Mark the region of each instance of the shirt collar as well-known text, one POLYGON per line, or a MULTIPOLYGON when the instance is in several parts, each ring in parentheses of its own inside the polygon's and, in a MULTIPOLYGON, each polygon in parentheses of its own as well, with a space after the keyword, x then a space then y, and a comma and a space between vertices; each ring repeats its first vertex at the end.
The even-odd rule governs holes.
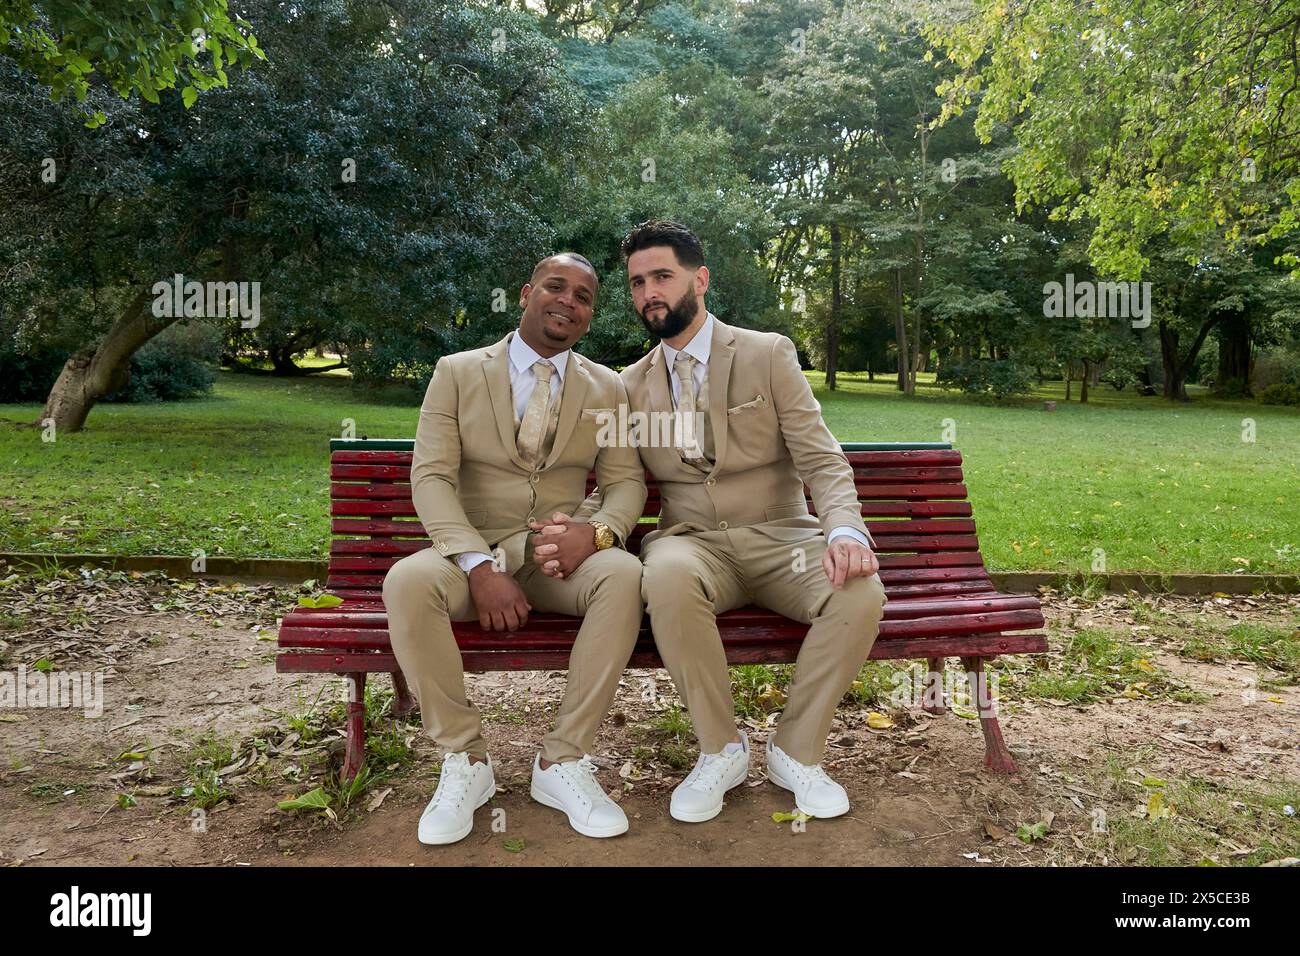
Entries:
MULTIPOLYGON (((693 357, 701 364, 707 366, 711 353, 711 346, 714 322, 714 316, 709 311, 706 315, 706 321, 681 351, 693 357)), ((659 345, 670 368, 675 362, 679 350, 672 347, 662 340, 659 345)))
MULTIPOLYGON (((530 346, 523 339, 516 331, 512 332, 509 347, 509 356, 515 371, 521 373, 543 358, 530 346)), ((571 350, 566 350, 553 356, 548 359, 555 368, 559 381, 563 382, 569 356, 571 350)))

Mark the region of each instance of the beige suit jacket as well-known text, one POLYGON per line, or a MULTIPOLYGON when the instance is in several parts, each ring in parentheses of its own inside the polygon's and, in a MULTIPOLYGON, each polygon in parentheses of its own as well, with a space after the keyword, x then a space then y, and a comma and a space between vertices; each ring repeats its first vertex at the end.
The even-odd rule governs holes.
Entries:
MULTIPOLYGON (((728 326, 715 318, 708 369, 708 407, 715 448, 715 464, 708 474, 684 463, 675 447, 640 447, 641 460, 657 480, 663 504, 658 529, 647 536, 645 544, 661 536, 755 525, 776 537, 802 539, 819 528, 826 535, 841 525, 860 530, 875 547, 862 519, 851 466, 823 420, 821 410, 799 365, 794 344, 786 336, 728 326), (818 514, 810 515, 803 490, 806 481, 818 514)), ((671 412, 673 407, 669 368, 658 345, 650 353, 621 373, 632 411, 671 412)), ((593 499, 585 510, 597 506, 593 499)))
POLYGON ((558 423, 552 450, 536 470, 523 463, 516 444, 507 337, 490 346, 443 357, 436 366, 421 409, 411 468, 412 501, 435 550, 448 557, 464 552, 492 553, 498 547, 504 551, 507 570, 514 574, 524 563, 529 518, 546 518, 556 511, 573 515, 585 498, 587 474, 594 468, 602 495, 602 505, 589 517, 606 523, 624 542, 642 514, 646 497, 644 470, 634 447, 597 447, 600 422, 628 400, 618 374, 576 353, 570 353, 561 393, 558 423))

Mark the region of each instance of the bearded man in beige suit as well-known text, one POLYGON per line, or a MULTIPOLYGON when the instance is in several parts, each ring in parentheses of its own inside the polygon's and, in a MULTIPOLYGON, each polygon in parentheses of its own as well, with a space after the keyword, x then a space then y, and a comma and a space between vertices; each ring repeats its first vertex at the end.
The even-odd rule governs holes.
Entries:
POLYGON ((646 496, 644 472, 635 448, 598 445, 599 420, 628 400, 617 374, 571 351, 591 323, 599 279, 586 258, 566 252, 543 260, 520 292, 520 327, 492 346, 443 357, 437 364, 421 409, 411 468, 412 499, 433 546, 397 561, 383 580, 392 650, 420 705, 424 731, 445 750, 438 788, 419 820, 418 839, 429 844, 453 843, 471 832, 474 811, 495 794, 493 767, 482 736, 479 712, 465 698, 462 661, 450 622, 477 619, 484 630, 515 632, 534 610, 584 616, 570 656, 566 693, 533 767, 531 795, 541 803, 564 812, 576 831, 597 838, 626 832, 627 817, 602 789, 587 751, 612 701, 642 624, 641 563, 621 547, 641 516, 646 496), (587 475, 595 468, 603 505, 581 522, 564 523, 572 566, 564 577, 549 576, 527 558, 527 538, 542 527, 537 520, 575 512, 585 495, 587 475))
MULTIPOLYGON (((819 766, 836 707, 870 653, 887 602, 870 536, 861 518, 852 469, 826 425, 788 337, 727 326, 705 310, 709 277, 698 237, 681 224, 655 220, 634 228, 622 244, 634 306, 647 330, 662 341, 621 374, 633 412, 675 412, 703 418, 703 436, 679 440, 680 447, 639 447, 643 462, 658 481, 662 504, 658 528, 643 541, 643 593, 658 649, 694 724, 701 750, 699 762, 671 797, 670 814, 683 822, 703 822, 720 813, 725 792, 745 781, 750 744, 736 724, 728 668, 714 615, 751 603, 811 625, 800 651, 781 720, 767 743, 768 779, 794 793, 799 810, 816 817, 838 816, 849 809, 847 793, 819 766), (803 484, 808 484, 818 516, 809 515, 803 484)), ((577 542, 558 524, 541 538, 533 557, 549 573, 563 573, 577 542)), ((601 505, 594 495, 578 515, 601 505)))

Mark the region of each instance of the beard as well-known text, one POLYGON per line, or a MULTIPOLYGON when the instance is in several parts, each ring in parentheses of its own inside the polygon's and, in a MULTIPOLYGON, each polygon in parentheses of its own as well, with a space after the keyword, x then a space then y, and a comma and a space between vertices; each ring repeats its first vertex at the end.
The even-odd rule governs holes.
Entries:
POLYGON ((693 290, 689 290, 674 306, 664 305, 666 310, 662 316, 653 319, 646 316, 649 306, 638 314, 647 331, 653 336, 660 339, 673 338, 687 329, 698 314, 698 303, 693 290))
POLYGON ((569 335, 563 332, 558 332, 554 331, 547 326, 543 326, 542 331, 542 336, 556 343, 565 343, 569 341, 569 335))

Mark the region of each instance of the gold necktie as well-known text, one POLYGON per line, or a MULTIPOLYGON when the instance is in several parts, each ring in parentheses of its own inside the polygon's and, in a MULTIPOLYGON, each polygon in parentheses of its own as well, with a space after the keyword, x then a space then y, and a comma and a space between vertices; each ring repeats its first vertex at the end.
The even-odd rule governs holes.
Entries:
MULTIPOLYGON (((682 448, 682 456, 691 464, 702 467, 713 460, 707 411, 707 391, 701 402, 693 372, 696 362, 695 358, 684 352, 679 352, 674 361, 674 369, 680 385, 680 393, 677 410, 682 421, 688 417, 691 424, 690 434, 693 439, 689 447, 682 448)), ((704 381, 707 382, 707 368, 704 381)), ((680 427, 677 434, 683 434, 680 427)))
POLYGON ((548 360, 542 359, 533 364, 536 381, 526 406, 517 437, 517 446, 521 457, 529 467, 536 467, 542 457, 542 447, 547 428, 547 423, 551 394, 550 382, 555 369, 548 360))

